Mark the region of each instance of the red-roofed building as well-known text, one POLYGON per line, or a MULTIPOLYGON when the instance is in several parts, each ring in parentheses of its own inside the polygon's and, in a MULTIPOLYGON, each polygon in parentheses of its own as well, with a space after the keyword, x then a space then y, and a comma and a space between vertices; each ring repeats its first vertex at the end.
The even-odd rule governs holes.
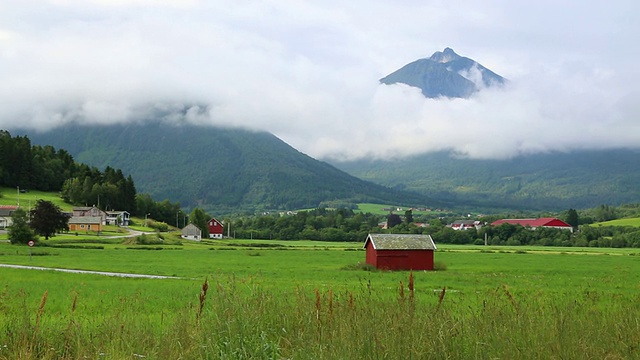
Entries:
POLYGON ((223 232, 224 228, 222 223, 214 218, 211 218, 208 223, 209 237, 209 238, 214 239, 222 239, 223 237, 223 232))
POLYGON ((565 222, 559 219, 555 218, 539 218, 537 219, 503 219, 495 221, 490 225, 494 226, 498 226, 507 223, 507 224, 518 225, 525 227, 529 227, 533 230, 539 227, 550 228, 564 229, 568 230, 573 231, 573 227, 565 222))

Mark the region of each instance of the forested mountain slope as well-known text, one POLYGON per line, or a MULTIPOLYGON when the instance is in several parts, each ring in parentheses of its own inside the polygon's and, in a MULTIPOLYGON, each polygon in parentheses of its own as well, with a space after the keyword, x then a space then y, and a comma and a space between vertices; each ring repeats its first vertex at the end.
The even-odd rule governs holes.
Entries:
POLYGON ((635 150, 594 150, 565 153, 552 153, 521 156, 506 160, 480 160, 455 158, 444 152, 428 154, 395 161, 359 161, 344 163, 334 163, 335 166, 359 178, 399 189, 421 192, 441 201, 472 204, 484 207, 551 210, 594 207, 603 204, 617 205, 625 203, 640 202, 640 152, 635 150))
POLYGON ((67 125, 44 133, 26 132, 34 144, 47 144, 66 149, 79 161, 101 168, 106 166, 117 167, 134 178, 139 192, 148 193, 158 200, 167 199, 180 202, 183 207, 199 206, 217 212, 228 211, 266 209, 292 209, 314 207, 329 203, 368 202, 394 203, 410 205, 429 205, 426 196, 399 191, 364 181, 349 175, 324 162, 318 161, 294 149, 270 133, 214 127, 201 127, 189 125, 170 125, 159 121, 126 125, 94 126, 67 125))

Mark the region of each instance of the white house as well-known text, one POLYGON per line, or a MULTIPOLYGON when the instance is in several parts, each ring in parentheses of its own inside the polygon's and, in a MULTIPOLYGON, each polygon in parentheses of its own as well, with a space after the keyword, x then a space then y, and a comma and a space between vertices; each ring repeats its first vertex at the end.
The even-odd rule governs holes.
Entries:
POLYGON ((126 211, 106 211, 106 225, 128 226, 130 223, 130 213, 126 211))

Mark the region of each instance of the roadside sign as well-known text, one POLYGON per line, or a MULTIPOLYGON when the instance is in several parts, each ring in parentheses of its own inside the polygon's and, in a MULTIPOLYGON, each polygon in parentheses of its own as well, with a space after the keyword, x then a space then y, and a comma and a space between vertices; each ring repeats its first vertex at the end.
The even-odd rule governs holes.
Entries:
POLYGON ((33 240, 29 240, 27 243, 27 244, 29 247, 30 257, 30 261, 32 258, 32 249, 35 245, 35 241, 33 240))

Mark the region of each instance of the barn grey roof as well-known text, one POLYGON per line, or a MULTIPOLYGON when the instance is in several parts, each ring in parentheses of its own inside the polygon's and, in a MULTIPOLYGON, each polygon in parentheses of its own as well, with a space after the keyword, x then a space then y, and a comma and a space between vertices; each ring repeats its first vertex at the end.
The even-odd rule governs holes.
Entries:
POLYGON ((433 240, 430 235, 408 234, 369 234, 365 242, 364 247, 365 247, 370 240, 375 250, 436 250, 437 248, 433 240))

